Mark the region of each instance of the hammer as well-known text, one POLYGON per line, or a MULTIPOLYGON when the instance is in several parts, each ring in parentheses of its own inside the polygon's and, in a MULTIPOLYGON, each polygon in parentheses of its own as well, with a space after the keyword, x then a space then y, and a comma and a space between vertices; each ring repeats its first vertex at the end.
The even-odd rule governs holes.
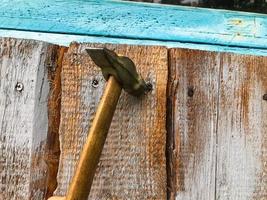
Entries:
POLYGON ((108 132, 120 95, 122 88, 128 93, 134 96, 140 96, 150 90, 151 90, 151 85, 146 83, 141 76, 137 73, 135 65, 131 59, 127 57, 118 55, 113 51, 103 48, 90 48, 86 50, 93 61, 101 70, 104 77, 107 81, 106 87, 100 102, 94 119, 89 132, 88 137, 83 147, 76 170, 68 190, 66 197, 52 197, 48 200, 87 200, 89 195, 95 173, 108 132))

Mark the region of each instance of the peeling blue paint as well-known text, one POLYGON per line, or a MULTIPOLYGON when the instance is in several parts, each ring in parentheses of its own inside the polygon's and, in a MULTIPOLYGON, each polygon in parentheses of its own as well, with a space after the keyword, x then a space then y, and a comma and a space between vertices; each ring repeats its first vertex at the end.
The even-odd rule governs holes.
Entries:
POLYGON ((5 37, 9 37, 25 39, 31 39, 48 42, 64 46, 69 46, 71 42, 90 43, 101 43, 120 44, 143 45, 154 45, 165 46, 169 48, 180 48, 195 49, 208 51, 225 52, 229 52, 233 53, 242 54, 262 56, 267 56, 267 49, 260 49, 240 47, 231 47, 219 45, 199 44, 194 43, 172 42, 164 42, 153 40, 140 40, 117 38, 98 37, 92 36, 84 36, 64 34, 46 33, 36 32, 24 31, 4 30, 0 30, 0 36, 5 37))
MULTIPOLYGON (((49 41, 53 42, 52 34, 58 39, 59 33, 62 39, 59 43, 68 43, 70 38, 93 42, 149 44, 147 45, 162 45, 170 47, 200 48, 209 50, 214 49, 220 51, 253 52, 263 54, 267 49, 267 16, 262 14, 228 11, 176 6, 171 6, 141 3, 137 3, 109 0, 40 0, 2 0, 0 7, 0 36, 12 36, 15 30, 19 30, 22 37, 26 38, 30 35, 38 35, 45 37, 51 33, 49 41), (252 47, 254 50, 247 50, 252 47)), ((41 40, 48 40, 45 38, 37 37, 41 40)))

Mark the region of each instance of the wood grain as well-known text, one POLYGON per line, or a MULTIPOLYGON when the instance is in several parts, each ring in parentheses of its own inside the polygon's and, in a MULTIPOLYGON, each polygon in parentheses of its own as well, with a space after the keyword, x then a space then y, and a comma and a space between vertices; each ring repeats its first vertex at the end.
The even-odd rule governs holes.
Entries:
POLYGON ((171 6, 155 4, 148 4, 114 0, 62 0, 58 1, 52 0, 30 0, 26 1, 18 0, 2 0, 0 6, 0 29, 7 30, 21 30, 51 33, 60 33, 78 35, 95 36, 110 38, 111 42, 114 38, 131 39, 136 41, 149 40, 160 42, 164 41, 169 42, 177 42, 201 44, 210 44, 222 46, 243 47, 248 47, 258 49, 267 49, 267 38, 266 34, 267 24, 267 16, 260 14, 228 11, 226 10, 204 9, 181 6, 171 6))
POLYGON ((57 186, 57 178, 56 180, 58 170, 60 153, 59 134, 60 117, 61 103, 61 81, 62 61, 64 54, 68 49, 64 47, 60 47, 57 51, 54 51, 53 58, 55 63, 49 65, 54 67, 54 69, 48 71, 48 77, 50 85, 50 90, 48 98, 48 132, 46 140, 45 161, 47 165, 46 190, 46 198, 51 197, 57 186))
MULTIPOLYGON (((107 45, 106 48, 113 49, 119 54, 128 56, 137 64, 137 69, 145 79, 153 84, 153 91, 140 99, 131 96, 123 92, 118 105, 102 154, 93 184, 89 199, 166 199, 166 169, 165 148, 166 132, 165 128, 166 108, 167 62, 167 50, 162 47, 130 46, 123 45, 107 45)), ((84 142, 104 88, 105 82, 103 77, 98 67, 94 65, 89 57, 84 50, 87 46, 102 46, 91 44, 77 44, 73 43, 70 47, 63 61, 62 82, 62 99, 60 133, 60 140, 61 154, 58 178, 58 187, 55 194, 60 196, 64 196, 74 171, 76 162, 79 158, 79 154, 84 142), (97 85, 92 85, 93 80, 99 81, 97 85)))
POLYGON ((57 55, 58 47, 46 43, 27 40, 18 40, 6 38, 0 40, 0 129, 0 199, 17 200, 37 200, 44 199, 46 188, 46 174, 47 168, 44 157, 45 157, 46 142, 48 131, 48 110, 47 99, 50 91, 50 87, 48 77, 48 71, 54 69, 57 55))
POLYGON ((267 57, 262 57, 223 53, 216 53, 201 51, 181 49, 172 49, 169 54, 170 70, 168 88, 168 114, 167 123, 168 131, 167 142, 168 198, 177 200, 184 199, 197 200, 202 199, 231 200, 267 200, 267 154, 267 140, 266 133, 267 125, 266 116, 267 102, 263 100, 263 96, 267 91, 267 57))
POLYGON ((267 101, 263 101, 263 96, 267 91, 267 57, 245 56, 225 53, 221 55, 221 65, 219 107, 218 130, 217 138, 218 144, 217 160, 216 197, 217 200, 226 200, 230 199, 239 200, 263 200, 267 199, 267 107, 267 101))
POLYGON ((183 49, 171 49, 169 53, 169 62, 170 68, 169 73, 168 100, 168 119, 167 123, 168 131, 168 172, 169 198, 179 200, 210 200, 214 199, 215 189, 215 170, 216 148, 217 101, 218 95, 218 85, 220 57, 218 53, 183 49))

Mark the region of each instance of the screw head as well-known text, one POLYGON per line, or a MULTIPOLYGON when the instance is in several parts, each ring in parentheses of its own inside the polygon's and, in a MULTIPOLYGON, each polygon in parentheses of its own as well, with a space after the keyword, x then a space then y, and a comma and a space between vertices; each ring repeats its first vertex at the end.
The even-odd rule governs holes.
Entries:
POLYGON ((21 82, 17 82, 15 86, 15 90, 19 92, 22 92, 24 88, 24 86, 21 82))
POLYGON ((95 88, 97 88, 99 84, 99 81, 95 79, 92 81, 92 86, 95 88))

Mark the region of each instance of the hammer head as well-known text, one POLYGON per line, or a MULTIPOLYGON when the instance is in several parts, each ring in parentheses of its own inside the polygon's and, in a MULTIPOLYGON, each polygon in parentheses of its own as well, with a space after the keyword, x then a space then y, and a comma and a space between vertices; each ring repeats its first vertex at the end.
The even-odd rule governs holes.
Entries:
POLYGON ((130 94, 135 96, 139 96, 143 94, 150 89, 149 85, 145 83, 141 76, 137 73, 135 65, 131 59, 127 57, 122 56, 118 56, 114 51, 109 50, 105 48, 88 48, 86 50, 96 65, 101 68, 103 76, 107 81, 110 75, 114 76, 124 90, 130 94))

